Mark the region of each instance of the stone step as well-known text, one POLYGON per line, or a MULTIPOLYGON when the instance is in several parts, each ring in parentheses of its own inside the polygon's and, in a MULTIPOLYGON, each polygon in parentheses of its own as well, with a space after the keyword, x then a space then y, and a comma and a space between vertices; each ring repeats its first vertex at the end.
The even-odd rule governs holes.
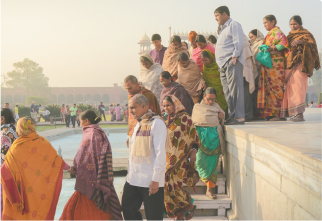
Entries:
MULTIPOLYGON (((227 220, 229 219, 225 216, 195 216, 191 219, 189 220, 227 220)), ((165 218, 162 220, 169 220, 173 221, 173 218, 165 218)), ((143 220, 146 221, 146 219, 143 220)))
MULTIPOLYGON (((192 198, 194 199, 194 203, 193 204, 197 207, 194 214, 196 216, 208 217, 213 216, 225 216, 226 214, 226 210, 230 209, 231 205, 231 200, 228 195, 224 194, 218 194, 216 199, 215 200, 211 199, 204 194, 192 194, 192 198)), ((141 214, 142 213, 143 217, 145 217, 144 210, 144 205, 142 205, 140 209, 141 214)))
MULTIPOLYGON (((220 173, 217 176, 217 180, 215 190, 215 194, 225 194, 225 192, 226 176, 220 173)), ((205 183, 200 180, 196 185, 195 190, 195 194, 205 194, 207 189, 207 187, 205 183)), ((189 187, 184 184, 185 185, 181 188, 191 194, 193 194, 193 188, 191 187, 189 187)))

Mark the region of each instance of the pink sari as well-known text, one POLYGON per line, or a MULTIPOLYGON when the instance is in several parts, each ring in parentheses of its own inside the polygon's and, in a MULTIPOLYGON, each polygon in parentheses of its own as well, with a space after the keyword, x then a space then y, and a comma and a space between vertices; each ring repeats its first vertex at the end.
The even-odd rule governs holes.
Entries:
POLYGON ((201 49, 198 47, 194 49, 192 54, 192 58, 199 67, 201 72, 203 72, 203 63, 200 56, 201 52, 205 50, 209 50, 210 51, 214 54, 215 54, 215 49, 211 44, 207 44, 205 48, 203 49, 201 49))
POLYGON ((301 72, 302 68, 302 63, 299 63, 295 70, 294 68, 291 69, 285 69, 285 79, 287 79, 293 70, 294 72, 287 83, 285 89, 283 101, 282 103, 280 117, 283 118, 294 116, 298 114, 304 113, 306 105, 305 98, 306 100, 306 93, 308 85, 308 76, 305 72, 301 72))
POLYGON ((116 121, 121 121, 122 119, 121 107, 120 106, 116 106, 118 107, 115 107, 116 115, 116 121))

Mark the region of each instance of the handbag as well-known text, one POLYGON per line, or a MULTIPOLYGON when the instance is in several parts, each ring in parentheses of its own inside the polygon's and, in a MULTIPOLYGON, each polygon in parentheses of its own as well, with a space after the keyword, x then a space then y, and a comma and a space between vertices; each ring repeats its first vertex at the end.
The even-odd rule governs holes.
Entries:
POLYGON ((259 48, 260 52, 257 54, 256 59, 262 64, 269 68, 272 68, 272 65, 271 56, 269 52, 266 50, 270 47, 266 45, 263 45, 259 46, 259 48))

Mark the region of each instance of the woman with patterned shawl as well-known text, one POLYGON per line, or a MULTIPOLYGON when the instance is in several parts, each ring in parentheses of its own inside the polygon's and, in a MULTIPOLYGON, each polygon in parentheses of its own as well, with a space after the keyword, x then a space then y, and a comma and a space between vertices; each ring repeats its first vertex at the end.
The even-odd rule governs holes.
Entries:
POLYGON ((284 92, 284 83, 285 79, 284 74, 284 69, 285 59, 289 51, 289 46, 287 37, 284 34, 276 25, 277 21, 274 15, 268 15, 263 18, 264 26, 268 32, 262 44, 270 47, 266 50, 271 54, 272 67, 270 68, 261 64, 261 71, 259 79, 258 93, 257 98, 257 106, 259 109, 259 117, 264 118, 271 121, 276 121, 280 120, 280 113, 284 92))
MULTIPOLYGON (((194 104, 194 103, 190 95, 186 89, 180 84, 172 80, 172 78, 169 72, 165 71, 161 73, 160 77, 160 81, 161 83, 164 87, 161 93, 160 101, 162 102, 165 96, 173 95, 178 98, 183 105, 187 113, 188 113, 191 117, 194 104)), ((160 105, 162 117, 165 113, 165 111, 163 106, 161 102, 160 105)))
POLYGON ((197 35, 196 40, 195 40, 198 47, 194 49, 192 54, 192 58, 199 67, 200 68, 200 72, 203 72, 203 63, 200 56, 203 50, 207 50, 214 54, 215 53, 215 49, 212 44, 208 43, 207 44, 206 38, 202 35, 197 35))
POLYGON ((60 220, 123 220, 121 213, 121 208, 119 200, 114 188, 113 183, 112 149, 108 139, 104 131, 97 125, 101 120, 93 110, 87 110, 80 115, 80 119, 83 130, 83 137, 79 148, 74 160, 74 165, 70 170, 71 173, 76 174, 75 192, 68 201, 64 208, 63 213, 60 218, 60 220))
POLYGON ((164 97, 162 102, 168 117, 166 122, 170 139, 172 144, 166 151, 167 157, 167 162, 165 178, 164 197, 166 211, 168 217, 175 218, 178 220, 187 220, 191 219, 196 208, 193 204, 193 200, 190 194, 183 190, 182 189, 184 183, 190 187, 194 187, 199 180, 199 176, 197 172, 194 168, 194 163, 196 159, 196 154, 198 150, 199 140, 196 129, 192 122, 190 115, 188 115, 179 99, 172 95, 164 97))
POLYGON ((152 57, 148 54, 145 53, 140 56, 141 67, 140 71, 139 82, 146 88, 154 93, 158 100, 159 102, 160 100, 160 95, 163 88, 159 80, 160 75, 163 70, 161 65, 157 63, 154 63, 152 57))
POLYGON ((16 133, 18 137, 12 145, 6 155, 5 162, 1 168, 1 181, 3 188, 3 209, 2 220, 53 220, 55 213, 62 185, 63 169, 68 169, 69 167, 57 153, 48 140, 38 135, 35 131, 35 122, 30 116, 18 119, 16 133))
POLYGON ((290 23, 291 30, 287 37, 290 45, 291 45, 290 53, 287 58, 287 63, 285 73, 285 90, 284 97, 281 110, 281 118, 295 116, 290 120, 294 122, 304 121, 303 114, 305 110, 306 104, 305 100, 308 83, 307 79, 313 75, 313 69, 319 70, 320 66, 319 56, 316 42, 313 35, 306 29, 302 28, 302 20, 300 16, 296 15, 291 18, 290 23))
POLYGON ((216 199, 217 197, 212 191, 215 187, 217 179, 217 171, 218 159, 221 153, 223 156, 225 153, 225 141, 223 132, 224 118, 225 113, 216 102, 216 91, 214 88, 208 87, 205 92, 204 98, 201 103, 195 105, 193 111, 192 120, 197 129, 200 140, 200 148, 197 154, 196 169, 198 172, 201 180, 206 183, 207 187, 206 195, 211 199, 216 199))
POLYGON ((170 41, 170 44, 166 51, 164 55, 162 67, 164 71, 168 71, 171 75, 174 81, 176 81, 178 77, 178 65, 179 63, 177 57, 180 52, 185 52, 189 57, 188 51, 182 48, 181 39, 179 36, 175 35, 174 37, 173 35, 170 41))
POLYGON ((219 105, 221 109, 225 111, 225 116, 229 117, 228 112, 228 104, 227 104, 223 90, 223 87, 221 83, 220 77, 220 73, 218 69, 218 66, 215 59, 215 54, 208 50, 205 50, 201 52, 200 56, 203 63, 203 78, 206 83, 207 87, 211 87, 215 89, 217 93, 217 100, 216 100, 219 105))

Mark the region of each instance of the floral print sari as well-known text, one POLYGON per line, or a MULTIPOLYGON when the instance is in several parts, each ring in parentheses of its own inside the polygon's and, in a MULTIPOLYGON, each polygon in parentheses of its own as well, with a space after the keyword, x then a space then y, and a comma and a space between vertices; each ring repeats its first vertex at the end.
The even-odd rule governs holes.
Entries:
POLYGON ((182 189, 184 183, 190 187, 194 187, 199 180, 199 176, 193 165, 189 163, 188 157, 189 158, 193 147, 198 148, 199 139, 197 131, 192 122, 190 115, 186 113, 184 107, 177 97, 170 95, 170 96, 174 103, 174 113, 172 116, 168 116, 168 120, 166 122, 170 139, 173 147, 167 149, 166 153, 167 155, 167 168, 165 176, 165 185, 164 189, 165 197, 165 206, 168 217, 177 218, 183 217, 185 215, 194 208, 192 199, 190 194, 182 189))
POLYGON ((277 45, 285 46, 284 47, 280 54, 271 54, 272 68, 269 68, 261 64, 261 72, 259 80, 259 84, 257 102, 257 106, 260 111, 259 117, 263 118, 271 116, 280 116, 280 111, 283 98, 284 90, 283 92, 285 79, 284 72, 285 59, 287 55, 289 50, 289 46, 287 38, 284 34, 279 27, 274 27, 266 36, 263 42, 263 44, 270 46, 277 45))

